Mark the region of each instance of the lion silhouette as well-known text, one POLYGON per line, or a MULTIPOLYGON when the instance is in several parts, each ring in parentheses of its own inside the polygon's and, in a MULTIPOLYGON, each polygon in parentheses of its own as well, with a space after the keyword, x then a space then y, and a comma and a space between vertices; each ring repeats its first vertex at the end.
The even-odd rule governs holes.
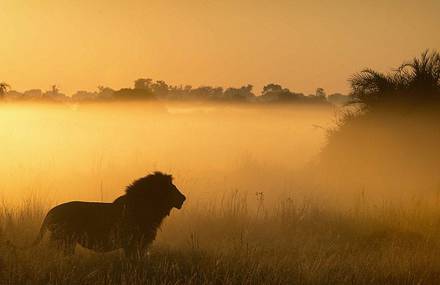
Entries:
POLYGON ((50 243, 69 255, 74 254, 77 243, 84 247, 99 252, 106 252, 122 248, 128 257, 135 257, 146 253, 146 249, 154 240, 158 229, 165 217, 169 215, 173 208, 181 209, 186 198, 172 182, 172 176, 159 172, 154 173, 139 179, 127 186, 125 195, 119 197, 112 203, 89 202, 75 201, 64 203, 54 207, 47 214, 43 222, 38 236, 32 245, 37 245, 43 238, 46 232, 50 231, 50 243))

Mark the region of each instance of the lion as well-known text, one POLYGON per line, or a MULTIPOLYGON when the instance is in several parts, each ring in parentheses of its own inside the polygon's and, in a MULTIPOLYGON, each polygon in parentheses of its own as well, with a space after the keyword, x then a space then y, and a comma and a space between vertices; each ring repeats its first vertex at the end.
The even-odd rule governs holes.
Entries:
POLYGON ((119 249, 123 249, 127 257, 137 257, 145 253, 149 245, 154 241, 158 229, 163 221, 170 213, 173 208, 181 209, 186 198, 172 182, 173 176, 159 172, 155 172, 136 180, 126 187, 126 193, 110 203, 74 201, 57 205, 48 212, 43 222, 38 235, 32 246, 39 244, 48 230, 50 234, 50 243, 68 255, 73 255, 77 244, 97 252, 105 252, 119 249))

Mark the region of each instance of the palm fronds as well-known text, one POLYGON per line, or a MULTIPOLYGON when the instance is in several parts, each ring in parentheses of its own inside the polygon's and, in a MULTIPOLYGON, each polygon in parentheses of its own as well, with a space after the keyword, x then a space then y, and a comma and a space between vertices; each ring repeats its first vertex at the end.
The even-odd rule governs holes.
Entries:
POLYGON ((440 102, 440 53, 436 51, 430 52, 427 50, 421 54, 421 56, 403 64, 399 67, 391 72, 386 74, 370 69, 366 69, 352 76, 349 80, 352 90, 351 94, 353 99, 352 103, 362 103, 365 107, 370 108, 385 103, 420 102, 435 98, 440 102))
POLYGON ((427 50, 421 54, 420 58, 415 58, 411 61, 403 64, 399 67, 398 71, 408 91, 420 93, 421 96, 434 96, 439 95, 440 91, 440 52, 430 52, 427 50))

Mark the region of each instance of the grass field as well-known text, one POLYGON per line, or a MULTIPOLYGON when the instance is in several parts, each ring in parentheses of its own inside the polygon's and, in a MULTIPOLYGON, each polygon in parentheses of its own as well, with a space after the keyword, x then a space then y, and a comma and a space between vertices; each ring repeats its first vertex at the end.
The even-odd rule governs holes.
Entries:
MULTIPOLYGON (((440 226, 438 201, 420 201, 403 205, 383 204, 379 207, 365 201, 357 202, 355 207, 338 209, 328 206, 322 201, 306 199, 288 199, 279 201, 269 207, 261 195, 246 195, 239 192, 233 192, 226 195, 216 203, 205 205, 189 203, 181 212, 175 210, 165 223, 147 258, 141 261, 128 261, 121 252, 98 254, 77 247, 77 254, 72 257, 62 256, 44 243, 34 248, 26 250, 16 250, 3 246, 1 250, 1 284, 435 284, 440 282, 440 226)), ((6 204, 1 207, 1 236, 2 244, 7 238, 21 245, 29 244, 34 237, 47 207, 30 199, 17 208, 9 208, 6 204)))
POLYGON ((326 136, 321 128, 332 124, 333 110, 285 109, 213 109, 205 107, 193 110, 176 105, 165 114, 138 107, 123 108, 35 106, 5 106, 0 109, 1 172, 0 191, 3 200, 0 209, 0 284, 436 284, 440 283, 440 201, 436 195, 407 193, 374 195, 360 185, 354 189, 340 189, 336 193, 326 188, 325 181, 312 181, 303 168, 318 154, 326 136), (44 215, 51 206, 65 201, 78 200, 113 201, 130 181, 154 170, 162 170, 175 175, 175 183, 188 199, 182 210, 173 210, 163 225, 147 259, 129 262, 121 252, 97 254, 79 247, 75 256, 66 258, 47 246, 46 242, 28 250, 13 250, 5 244, 9 240, 18 245, 27 245, 35 238, 44 215))

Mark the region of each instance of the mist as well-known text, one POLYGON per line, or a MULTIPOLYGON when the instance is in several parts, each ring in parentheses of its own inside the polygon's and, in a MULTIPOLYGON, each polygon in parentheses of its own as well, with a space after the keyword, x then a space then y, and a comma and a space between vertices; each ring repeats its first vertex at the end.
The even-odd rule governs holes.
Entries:
POLYGON ((266 85, 260 95, 255 95, 250 84, 238 88, 171 86, 164 82, 141 78, 135 81, 134 87, 117 90, 101 86, 94 92, 81 91, 70 97, 61 93, 56 85, 44 93, 37 89, 20 92, 11 90, 8 84, 0 83, 1 196, 0 213, 0 261, 7 266, 0 273, 0 278, 11 284, 29 283, 29 277, 38 284, 64 283, 79 284, 366 284, 438 284, 440 260, 440 203, 438 169, 440 154, 438 149, 440 102, 440 53, 427 51, 387 73, 366 69, 352 75, 350 96, 339 94, 327 95, 323 88, 317 88, 315 94, 304 95, 274 83, 266 85))
POLYGON ((179 185, 188 192, 190 199, 212 199, 225 191, 264 192, 267 197, 277 198, 281 195, 298 190, 296 178, 307 164, 316 157, 325 142, 326 128, 330 128, 334 122, 334 108, 327 106, 253 106, 212 104, 158 103, 121 103, 81 105, 55 105, 43 104, 6 104, 1 106, 0 123, 2 145, 0 152, 2 158, 0 190, 4 199, 17 201, 27 196, 37 196, 54 203, 72 199, 78 200, 111 201, 123 192, 124 188, 135 178, 157 170, 172 173, 179 185))

